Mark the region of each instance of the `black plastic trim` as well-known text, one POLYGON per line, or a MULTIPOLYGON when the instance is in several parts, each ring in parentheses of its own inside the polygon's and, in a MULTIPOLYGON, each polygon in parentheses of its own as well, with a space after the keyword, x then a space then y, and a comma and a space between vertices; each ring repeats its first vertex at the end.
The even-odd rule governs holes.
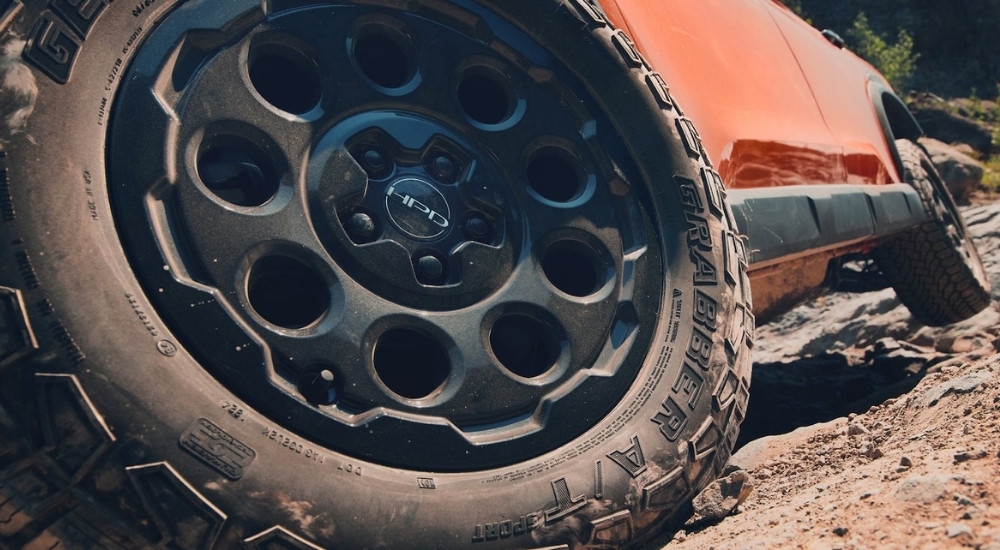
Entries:
POLYGON ((853 243, 884 237, 929 220, 916 191, 908 184, 899 183, 878 186, 849 184, 815 185, 729 190, 728 195, 738 227, 749 239, 751 269, 791 256, 799 256, 848 245, 853 243))
POLYGON ((916 141, 925 134, 923 130, 908 109, 904 101, 883 83, 877 80, 870 80, 869 85, 869 95, 872 101, 887 146, 890 150, 897 173, 902 177, 903 169, 902 162, 895 145, 896 139, 905 139, 916 141))

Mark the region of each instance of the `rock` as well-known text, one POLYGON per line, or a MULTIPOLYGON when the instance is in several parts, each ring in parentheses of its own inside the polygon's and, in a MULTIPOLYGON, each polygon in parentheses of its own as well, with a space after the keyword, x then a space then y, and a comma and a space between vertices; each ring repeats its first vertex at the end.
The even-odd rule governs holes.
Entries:
POLYGON ((0 91, 0 143, 12 135, 23 131, 29 118, 33 112, 38 94, 38 86, 32 72, 26 64, 22 62, 21 53, 24 47, 24 41, 14 39, 0 46, 0 82, 4 83, 0 91))
POLYGON ((875 342, 871 351, 875 354, 883 355, 902 349, 902 344, 894 338, 882 338, 875 342))
POLYGON ((947 484, 950 479, 949 475, 930 475, 926 476, 912 475, 902 481, 896 491, 895 495, 897 499, 906 502, 912 502, 928 504, 939 500, 945 496, 947 489, 947 484))
POLYGON ((985 458, 990 454, 984 449, 978 448, 959 452, 954 455, 954 462, 957 463, 985 458))
POLYGON ((951 393, 968 393, 973 391, 982 384, 990 380, 991 376, 989 371, 978 371, 941 383, 927 391, 923 400, 923 405, 929 407, 935 405, 941 398, 951 393))
POLYGON ((957 151, 961 153, 969 156, 974 158, 979 154, 970 145, 963 143, 958 143, 953 145, 953 148, 957 151))
POLYGON ((948 143, 965 143, 983 154, 990 154, 992 147, 992 136, 988 127, 976 121, 953 112, 943 100, 935 100, 924 101, 928 98, 910 98, 918 100, 909 102, 909 106, 920 126, 929 137, 948 143))
POLYGON ((882 365, 904 360, 909 360, 913 362, 925 363, 932 357, 929 353, 910 350, 901 348, 887 353, 881 353, 876 349, 870 349, 865 352, 865 360, 869 361, 876 364, 882 365))
POLYGON ((693 502, 694 512, 705 519, 714 520, 723 519, 731 513, 748 498, 754 487, 753 479, 748 473, 742 470, 737 470, 723 478, 716 480, 695 497, 693 502))
POLYGON ((952 195, 958 204, 968 204, 971 193, 978 189, 985 173, 983 165, 973 158, 961 152, 954 147, 932 138, 922 138, 918 141, 927 149, 932 161, 952 195))
POLYGON ((851 423, 848 427, 847 435, 852 436, 856 436, 860 435, 869 434, 869 430, 859 423, 851 423))
POLYGON ((973 536, 973 532, 969 526, 965 524, 959 523, 952 523, 947 525, 946 529, 946 533, 949 538, 954 538, 963 535, 968 535, 971 537, 973 536))
POLYGON ((727 466, 727 472, 739 470, 754 471, 762 467, 773 469, 773 465, 767 465, 775 458, 785 453, 788 449, 806 444, 811 437, 828 430, 835 430, 846 423, 846 418, 840 418, 827 422, 798 428, 787 434, 763 437, 754 440, 745 445, 732 455, 727 466))
POLYGON ((942 372, 955 367, 959 367, 968 362, 968 358, 964 356, 951 357, 944 355, 939 356, 940 361, 932 364, 928 367, 927 372, 928 374, 936 372, 942 372))

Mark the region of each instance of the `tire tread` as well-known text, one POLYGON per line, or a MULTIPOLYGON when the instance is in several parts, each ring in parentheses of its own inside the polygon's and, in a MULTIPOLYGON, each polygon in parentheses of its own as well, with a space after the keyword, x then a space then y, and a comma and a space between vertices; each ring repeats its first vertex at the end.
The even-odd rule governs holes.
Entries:
MULTIPOLYGON (((927 154, 919 145, 907 140, 897 140, 896 144, 905 169, 904 179, 916 188, 927 211, 933 219, 894 237, 873 251, 873 256, 881 270, 891 284, 900 300, 918 320, 928 325, 937 326, 959 322, 977 314, 989 305, 991 298, 981 263, 964 223, 956 230, 963 231, 971 257, 967 257, 953 245, 939 205, 934 201, 935 193, 947 193, 929 160, 927 154)), ((948 204, 952 201, 950 197, 941 197, 948 204)))

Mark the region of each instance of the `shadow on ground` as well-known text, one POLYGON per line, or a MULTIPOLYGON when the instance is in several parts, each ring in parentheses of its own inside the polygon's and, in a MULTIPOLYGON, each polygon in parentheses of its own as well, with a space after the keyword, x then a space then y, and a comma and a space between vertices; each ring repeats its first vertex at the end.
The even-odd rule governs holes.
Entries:
POLYGON ((787 433, 797 428, 828 421, 854 413, 862 413, 872 406, 901 395, 914 388, 934 361, 928 358, 875 356, 866 358, 864 363, 852 365, 846 356, 839 354, 828 354, 789 362, 755 364, 753 368, 749 406, 736 447, 740 447, 756 438, 787 433))

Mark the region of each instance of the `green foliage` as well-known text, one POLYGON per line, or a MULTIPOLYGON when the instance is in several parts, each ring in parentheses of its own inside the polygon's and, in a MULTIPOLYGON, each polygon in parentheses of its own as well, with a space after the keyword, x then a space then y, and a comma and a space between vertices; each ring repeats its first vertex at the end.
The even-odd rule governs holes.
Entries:
POLYGON ((915 72, 919 54, 913 51, 914 44, 913 39, 904 29, 899 29, 895 43, 889 44, 885 39, 870 28, 867 17, 863 12, 859 12, 852 26, 847 32, 847 38, 854 51, 874 65, 886 78, 895 90, 899 93, 904 93, 915 72))
MULTIPOLYGON (((985 165, 984 176, 980 184, 985 188, 992 193, 1000 192, 1000 155, 994 155, 984 163, 985 165)), ((995 139, 994 143, 998 143, 995 139)))
POLYGON ((983 178, 981 184, 992 193, 1000 192, 1000 84, 997 84, 998 94, 996 101, 994 117, 993 137, 992 142, 995 149, 991 157, 985 160, 985 169, 983 178))
POLYGON ((995 103, 994 116, 994 120, 998 125, 995 133, 994 134, 994 139, 993 141, 996 146, 1000 147, 1000 83, 996 84, 998 94, 994 102, 995 103))
POLYGON ((1000 0, 793 0, 796 7, 801 6, 803 17, 807 16, 817 29, 833 29, 846 38, 859 13, 865 12, 867 27, 887 42, 895 41, 899 29, 903 29, 913 40, 913 53, 919 53, 920 57, 911 79, 896 91, 905 94, 911 87, 947 98, 968 97, 971 87, 977 87, 983 100, 993 97, 993 90, 1000 77, 1000 0))
POLYGON ((978 95, 978 91, 976 87, 972 87, 969 96, 969 117, 979 120, 987 120, 987 113, 983 105, 982 99, 978 95))
POLYGON ((783 0, 783 4, 794 12, 801 17, 804 15, 803 9, 802 5, 801 0, 783 0))
POLYGON ((802 4, 802 0, 781 0, 784 5, 805 21, 811 25, 813 24, 812 19, 807 16, 804 9, 802 4))

